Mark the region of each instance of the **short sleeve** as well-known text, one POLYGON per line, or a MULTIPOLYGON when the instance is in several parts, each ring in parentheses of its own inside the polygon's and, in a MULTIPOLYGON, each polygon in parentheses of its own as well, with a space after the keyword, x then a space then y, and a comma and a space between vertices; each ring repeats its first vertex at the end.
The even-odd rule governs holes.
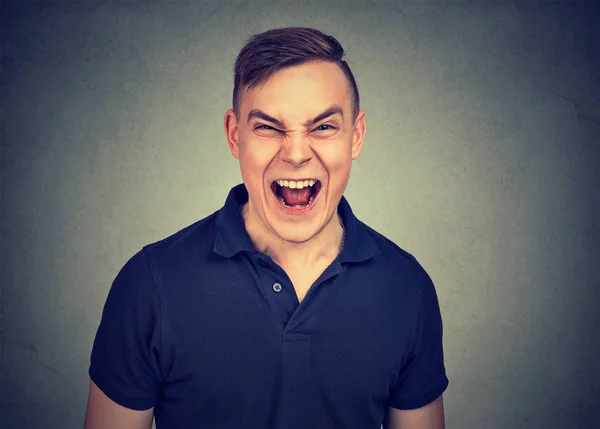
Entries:
POLYGON ((442 340, 443 330, 441 315, 438 301, 434 286, 428 275, 423 272, 422 290, 418 313, 410 351, 408 358, 401 369, 396 385, 392 392, 390 400, 390 406, 399 409, 415 409, 425 406, 441 395, 446 389, 449 383, 445 371, 442 340))
POLYGON ((110 289, 103 311, 101 321, 94 340, 89 371, 90 378, 105 394, 115 402, 127 408, 138 410, 150 409, 155 405, 161 382, 160 360, 161 344, 161 328, 160 303, 145 250, 143 248, 127 262, 117 275, 110 289))

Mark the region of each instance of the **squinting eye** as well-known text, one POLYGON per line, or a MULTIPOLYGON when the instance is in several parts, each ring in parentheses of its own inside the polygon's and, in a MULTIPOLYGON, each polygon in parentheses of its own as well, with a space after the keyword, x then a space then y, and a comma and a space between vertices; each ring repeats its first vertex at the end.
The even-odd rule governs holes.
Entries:
POLYGON ((336 128, 328 124, 323 124, 321 125, 314 130, 319 131, 324 131, 333 130, 336 128))
POLYGON ((258 125, 253 129, 258 130, 274 130, 276 129, 268 125, 261 124, 259 125, 258 125))

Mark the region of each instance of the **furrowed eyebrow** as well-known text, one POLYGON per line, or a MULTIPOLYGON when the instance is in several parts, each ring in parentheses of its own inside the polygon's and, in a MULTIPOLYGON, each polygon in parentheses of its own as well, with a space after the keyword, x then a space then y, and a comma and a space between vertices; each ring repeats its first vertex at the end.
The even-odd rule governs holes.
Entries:
MULTIPOLYGON (((333 115, 338 114, 343 118, 343 110, 341 106, 337 105, 333 105, 315 117, 307 121, 303 124, 305 127, 309 127, 333 115)), ((254 109, 249 112, 247 121, 250 122, 251 119, 256 118, 273 123, 278 127, 285 130, 285 126, 282 122, 259 109, 254 109)))
POLYGON ((250 122, 251 119, 256 118, 264 120, 270 122, 274 124, 278 127, 282 129, 286 128, 285 127, 283 123, 277 119, 273 117, 258 109, 254 109, 249 112, 247 121, 250 122))
POLYGON ((319 122, 324 119, 325 119, 336 114, 340 114, 343 121, 343 110, 341 106, 337 105, 333 105, 327 109, 323 112, 314 118, 304 123, 304 127, 309 127, 319 122))

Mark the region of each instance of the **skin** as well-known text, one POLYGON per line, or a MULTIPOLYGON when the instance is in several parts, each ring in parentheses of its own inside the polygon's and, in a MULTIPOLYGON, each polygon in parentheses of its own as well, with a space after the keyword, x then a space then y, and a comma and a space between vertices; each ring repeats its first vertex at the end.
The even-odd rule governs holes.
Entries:
POLYGON ((114 402, 108 397, 90 380, 90 384, 87 408, 84 425, 84 429, 150 429, 152 425, 153 413, 153 408, 141 411, 126 408, 114 402))
MULTIPOLYGON (((247 231, 256 248, 267 254, 287 272, 295 285, 299 283, 311 284, 313 279, 325 269, 338 254, 344 232, 335 211, 349 180, 352 161, 360 155, 366 129, 364 111, 359 111, 355 118, 352 112, 352 98, 348 83, 342 71, 333 63, 320 61, 287 68, 276 72, 264 84, 242 91, 238 116, 230 109, 225 114, 224 125, 228 143, 233 156, 239 160, 243 179, 249 194, 249 201, 244 208, 243 215, 247 231), (304 214, 289 214, 281 210, 272 196, 271 183, 279 179, 319 179, 323 185, 312 209, 304 214)), ((154 409, 142 411, 131 410, 114 403, 91 381, 84 429, 150 429, 154 409)), ((384 429, 444 429, 443 401, 441 396, 433 402, 417 410, 399 410, 390 408, 384 423, 384 429)))
POLYGON ((430 403, 420 408, 411 410, 399 410, 394 408, 390 408, 383 425, 383 429, 445 429, 443 401, 442 395, 430 403))
POLYGON ((311 267, 322 266, 336 258, 344 231, 336 214, 338 205, 349 180, 352 161, 360 155, 366 129, 363 111, 359 111, 355 119, 352 113, 352 98, 348 83, 342 71, 335 63, 319 61, 283 69, 273 74, 264 84, 242 91, 238 115, 231 109, 225 113, 224 126, 231 152, 239 161, 243 179, 249 194, 249 201, 243 213, 247 231, 256 248, 267 254, 284 269, 307 270, 311 267), (284 212, 272 196, 271 183, 279 179, 312 179, 320 180, 322 187, 312 210, 301 215, 291 215, 284 212), (333 114, 323 118, 328 112, 333 114))

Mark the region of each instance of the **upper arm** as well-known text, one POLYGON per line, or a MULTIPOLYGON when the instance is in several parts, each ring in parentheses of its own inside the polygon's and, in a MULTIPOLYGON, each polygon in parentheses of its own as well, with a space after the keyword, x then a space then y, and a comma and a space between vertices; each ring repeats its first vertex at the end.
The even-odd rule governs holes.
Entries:
POLYGON ((430 404, 444 392, 448 385, 444 363, 443 344, 443 328, 440 309, 435 288, 430 278, 422 271, 422 275, 416 280, 421 284, 419 302, 414 303, 414 313, 410 314, 412 327, 410 340, 404 345, 403 356, 398 376, 390 391, 388 406, 403 410, 416 410, 430 404))
POLYGON ((407 410, 401 410, 390 407, 383 425, 383 429, 444 429, 445 425, 444 419, 443 396, 440 396, 430 403, 420 408, 407 410))
POLYGON ((89 376, 93 382, 90 386, 91 400, 101 400, 105 396, 119 405, 132 410, 147 410, 154 407, 158 398, 162 381, 162 326, 159 297, 155 287, 146 254, 142 251, 131 258, 119 272, 110 289, 95 338, 90 358, 89 376))
POLYGON ((85 419, 84 429, 147 429, 151 428, 153 416, 153 408, 141 411, 129 409, 122 406, 113 401, 104 394, 96 385, 92 380, 90 383, 89 394, 85 419))

